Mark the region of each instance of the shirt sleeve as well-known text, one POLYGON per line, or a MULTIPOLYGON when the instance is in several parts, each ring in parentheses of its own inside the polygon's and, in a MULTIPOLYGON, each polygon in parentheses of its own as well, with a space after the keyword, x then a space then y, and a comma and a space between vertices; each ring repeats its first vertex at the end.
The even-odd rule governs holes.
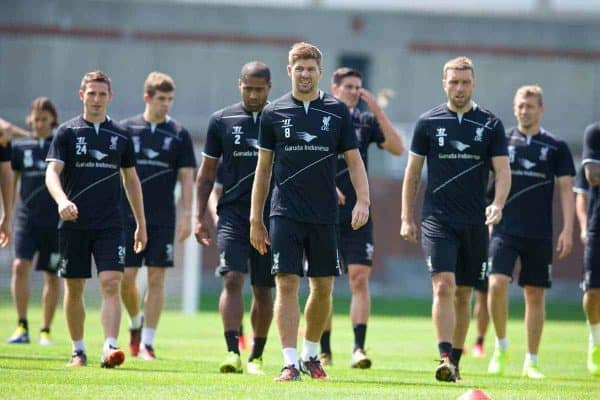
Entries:
POLYGON ((272 118, 270 110, 266 110, 261 113, 259 132, 259 147, 263 149, 274 151, 275 149, 276 141, 275 130, 274 130, 272 118))
POLYGON ((67 128, 59 127, 56 132, 50 145, 48 153, 46 159, 47 162, 53 161, 57 161, 63 163, 67 162, 68 158, 68 139, 69 129, 67 128))
POLYGON ((203 153, 206 156, 212 158, 217 159, 221 157, 223 151, 222 144, 222 139, 220 134, 219 123, 218 118, 214 115, 212 115, 209 120, 205 145, 203 153))
POLYGON ((508 146, 506 136, 506 132, 504 127, 500 119, 496 119, 495 127, 493 127, 489 151, 489 157, 508 156, 508 146))
POLYGON ((580 167, 577 172, 576 178, 575 179, 574 186, 573 190, 577 193, 586 193, 589 189, 589 185, 585 176, 585 172, 583 167, 580 167))
POLYGON ((128 139, 126 143, 126 147, 124 152, 121 158, 121 163, 120 168, 128 168, 135 167, 136 163, 135 153, 134 148, 133 141, 128 133, 128 139))
POLYGON ((425 124, 423 119, 419 119, 416 124, 414 129, 413 134, 411 145, 410 152, 419 156, 425 157, 429 154, 430 148, 429 138, 428 137, 425 128, 425 124))
POLYGON ((566 143, 561 140, 558 144, 557 157, 555 163, 555 169, 554 173, 556 177, 565 176, 575 176, 575 171, 574 162, 570 151, 566 143))
POLYGON ((11 167, 13 171, 22 171, 23 167, 22 156, 23 152, 18 151, 17 147, 12 149, 11 162, 11 167))
POLYGON ((594 124, 587 127, 584 133, 583 144, 582 165, 589 163, 600 163, 600 124, 594 124))
POLYGON ((181 146, 177 161, 176 162, 177 168, 190 167, 195 168, 197 165, 195 156, 194 149, 190 134, 187 130, 183 129, 181 132, 182 138, 181 146))
POLYGON ((349 150, 358 148, 358 144, 351 117, 348 108, 343 104, 342 111, 342 115, 341 128, 337 151, 339 153, 343 153, 349 150))

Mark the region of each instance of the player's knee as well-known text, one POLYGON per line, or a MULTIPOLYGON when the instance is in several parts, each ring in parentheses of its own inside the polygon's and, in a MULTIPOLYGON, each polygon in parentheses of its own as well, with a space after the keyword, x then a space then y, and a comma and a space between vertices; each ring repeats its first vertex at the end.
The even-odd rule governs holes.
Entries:
POLYGON ((164 286, 164 273, 159 272, 157 273, 149 274, 148 277, 148 289, 151 290, 162 290, 164 286))
POLYGON ((242 292, 244 278, 243 274, 235 271, 230 271, 223 276, 223 290, 232 293, 242 292))
POLYGON ((60 280, 59 282, 59 278, 55 273, 49 272, 45 272, 44 275, 45 282, 49 285, 53 287, 58 287, 60 280))
POLYGON ((31 264, 30 261, 18 258, 14 260, 13 265, 13 272, 12 270, 13 275, 17 277, 18 278, 27 278, 29 275, 30 268, 31 264))
POLYGON ((299 277, 292 275, 280 274, 276 276, 276 288, 278 296, 293 296, 297 295, 299 284, 299 277))
POLYGON ((120 276, 112 276, 104 278, 101 278, 100 283, 101 289, 104 296, 116 296, 119 292, 120 285, 121 281, 120 276))
POLYGON ((589 289, 585 292, 584 297, 584 303, 586 303, 596 305, 600 304, 600 288, 592 288, 594 289, 589 289))
POLYGON ((469 306, 471 301, 471 289, 457 289, 455 293, 455 304, 459 306, 469 306))
POLYGON ((352 276, 349 280, 350 287, 352 292, 363 292, 368 290, 368 283, 369 275, 367 274, 359 274, 352 276))
POLYGON ((332 280, 323 278, 325 279, 313 279, 310 286, 311 288, 311 296, 313 296, 324 299, 331 297, 332 289, 332 280))
POLYGON ((434 283, 433 288, 434 296, 439 297, 450 297, 454 296, 456 290, 456 286, 453 282, 446 280, 440 280, 434 283))
POLYGON ((508 286, 510 281, 510 277, 500 274, 494 274, 489 276, 489 291, 495 294, 508 290, 508 286))

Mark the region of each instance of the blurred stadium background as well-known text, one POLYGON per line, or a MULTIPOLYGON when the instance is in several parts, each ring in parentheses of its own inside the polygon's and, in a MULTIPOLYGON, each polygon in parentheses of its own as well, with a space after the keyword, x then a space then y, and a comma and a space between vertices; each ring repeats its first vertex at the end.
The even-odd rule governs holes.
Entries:
MULTIPOLYGON (((476 68, 477 85, 474 100, 500 115, 506 127, 513 125, 512 98, 518 85, 539 83, 545 91, 546 112, 543 127, 567 140, 578 163, 584 126, 600 118, 600 0, 482 0, 474 3, 449 0, 261 0, 44 0, 3 0, 0 25, 0 116, 23 127, 26 110, 33 98, 45 94, 57 104, 62 121, 82 112, 77 90, 83 73, 98 68, 108 73, 113 80, 114 100, 108 111, 116 120, 143 111, 142 84, 149 71, 158 70, 171 74, 177 83, 176 101, 172 114, 193 133, 199 161, 209 114, 239 99, 237 80, 242 63, 256 59, 266 62, 273 71, 272 99, 288 91, 290 86, 285 70, 287 52, 290 44, 304 39, 323 49, 325 74, 320 88, 328 90, 331 72, 341 65, 354 67, 364 72, 364 85, 375 92, 390 88, 395 94, 386 111, 410 141, 412 124, 422 112, 444 101, 441 85, 441 66, 445 60, 462 54, 473 58, 476 68)), ((397 158, 375 150, 369 159, 376 247, 372 292, 376 295, 430 297, 430 286, 419 247, 406 244, 399 238, 401 178, 407 155, 397 158)), ((574 253, 564 262, 554 264, 555 284, 548 297, 563 301, 579 302, 582 248, 577 241, 574 253)), ((168 306, 179 308, 184 278, 181 260, 200 250, 191 242, 186 256, 180 246, 176 266, 168 275, 168 306)), ((221 283, 213 274, 217 260, 214 247, 205 250, 200 256, 201 280, 202 291, 217 292, 221 283)), ((12 249, 1 249, 0 254, 0 301, 8 303, 12 249)), ((37 299, 42 275, 34 274, 33 299, 37 299)), ((337 292, 347 291, 347 284, 338 281, 337 292)), ((519 292, 514 284, 513 295, 519 292)))

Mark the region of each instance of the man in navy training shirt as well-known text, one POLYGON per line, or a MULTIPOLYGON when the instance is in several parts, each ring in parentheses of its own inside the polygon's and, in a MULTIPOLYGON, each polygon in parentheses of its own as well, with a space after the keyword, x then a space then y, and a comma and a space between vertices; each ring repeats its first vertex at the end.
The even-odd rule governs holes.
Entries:
MULTIPOLYGON (((369 289, 369 280, 374 252, 373 229, 371 217, 364 226, 357 230, 351 228, 352 210, 356 202, 356 197, 343 154, 338 155, 336 181, 340 218, 339 226, 340 232, 340 249, 343 262, 347 267, 352 298, 350 308, 350 317, 353 325, 354 345, 350 364, 352 368, 371 368, 371 361, 365 351, 365 340, 371 303, 369 289)), ((376 143, 379 148, 387 150, 390 154, 399 155, 404 151, 403 139, 379 105, 374 95, 362 87, 362 76, 359 71, 349 68, 340 68, 333 73, 331 89, 335 97, 345 103, 350 110, 354 132, 357 138, 360 153, 367 170, 368 166, 368 148, 371 143, 376 143), (356 107, 361 98, 367 105, 371 112, 362 112, 356 107)), ((330 315, 321 339, 321 361, 325 366, 331 363, 331 350, 330 341, 332 316, 330 315)))
POLYGON ((541 127, 541 119, 544 109, 542 89, 535 84, 519 87, 514 95, 513 111, 519 125, 507 131, 509 161, 511 166, 512 184, 503 212, 503 220, 493 228, 489 252, 489 287, 488 304, 496 335, 496 347, 488 367, 488 373, 499 375, 506 373, 508 354, 507 322, 508 316, 508 291, 517 257, 522 261, 518 284, 523 287, 525 303, 525 314, 527 349, 522 372, 524 377, 539 379, 545 378, 538 365, 538 355, 545 315, 545 292, 552 284, 551 274, 553 254, 552 237, 553 230, 552 211, 555 178, 558 186, 562 208, 563 227, 558 237, 556 248, 559 260, 564 259, 572 251, 573 239, 574 210, 573 179, 575 172, 573 160, 567 144, 541 127))
POLYGON ((437 380, 453 382, 460 378, 458 367, 470 320, 470 302, 473 285, 486 277, 488 233, 486 225, 498 224, 502 217, 502 211, 510 186, 510 169, 508 161, 505 134, 502 123, 495 115, 471 101, 475 82, 473 62, 465 56, 448 61, 443 68, 443 86, 448 101, 424 113, 416 123, 402 190, 401 236, 410 242, 418 243, 418 230, 415 218, 415 201, 424 162, 427 158, 427 183, 422 214, 421 239, 427 265, 431 275, 433 295, 432 315, 441 359, 435 374, 437 380), (494 201, 485 208, 485 192, 491 167, 496 175, 494 201))
POLYGON ((148 237, 148 244, 142 253, 134 253, 133 247, 135 220, 126 198, 122 196, 121 210, 124 215, 126 252, 125 263, 125 270, 121 287, 121 298, 130 318, 130 354, 152 362, 156 357, 154 347, 154 338, 164 302, 164 284, 167 268, 173 267, 174 248, 173 244, 175 230, 177 241, 181 243, 191 234, 191 212, 193 192, 193 176, 196 165, 193 146, 189 133, 183 126, 168 115, 173 103, 175 92, 175 84, 172 78, 164 73, 151 72, 144 83, 144 94, 145 110, 142 114, 120 121, 122 125, 129 129, 136 159, 136 169, 142 188, 148 237), (147 290, 144 299, 143 314, 140 308, 140 293, 136 283, 137 272, 144 263, 147 267, 147 290), (181 191, 181 213, 176 227, 174 190, 177 179, 180 183, 181 191))
POLYGON ((337 237, 338 208, 335 182, 337 155, 343 153, 347 162, 351 179, 357 195, 357 201, 352 214, 352 229, 359 229, 368 221, 370 200, 366 172, 359 152, 350 114, 344 103, 317 89, 322 73, 322 54, 316 46, 306 43, 296 43, 289 52, 287 70, 292 82, 292 91, 268 105, 262 114, 259 141, 260 149, 252 195, 251 221, 251 244, 262 254, 266 254, 268 245, 272 245, 273 271, 276 281, 275 317, 281 340, 284 362, 278 381, 295 381, 300 379, 300 369, 314 379, 328 379, 319 360, 318 353, 319 340, 331 311, 333 277, 342 274, 337 237), (299 359, 296 349, 300 314, 298 300, 299 280, 305 273, 303 266, 304 255, 308 261, 306 273, 309 277, 310 291, 305 308, 306 325, 302 352, 299 359), (273 168, 273 189, 270 214, 270 230, 268 234, 263 219, 264 206, 269 190, 273 168))
POLYGON ((250 270, 253 299, 251 308, 253 335, 253 348, 248 360, 247 373, 259 375, 264 374, 262 356, 273 314, 272 288, 275 284, 271 271, 271 254, 259 254, 250 244, 250 226, 249 222, 251 190, 258 156, 258 134, 261 114, 266 103, 271 85, 271 77, 269 67, 262 62, 252 61, 242 67, 238 83, 242 101, 215 112, 210 118, 202 162, 196 179, 197 207, 195 234, 199 243, 205 246, 212 244, 208 228, 210 224, 205 221, 205 210, 219 170, 218 179, 222 187, 217 208, 218 219, 217 240, 220 261, 217 271, 224 281, 219 302, 219 309, 222 319, 227 350, 227 354, 219 367, 220 373, 243 372, 239 346, 240 329, 243 317, 243 301, 242 292, 245 274, 250 270), (218 166, 220 158, 223 162, 218 166))
POLYGON ((120 213, 121 180, 133 210, 137 224, 134 236, 134 250, 139 253, 145 248, 147 239, 141 187, 135 169, 134 147, 129 133, 125 128, 111 120, 106 114, 108 105, 112 99, 111 82, 108 76, 99 70, 84 74, 80 88, 79 95, 83 105, 83 114, 60 125, 56 132, 48 153, 47 161, 46 186, 57 204, 60 217, 59 228, 59 241, 60 263, 58 272, 65 282, 64 307, 67 324, 73 344, 73 352, 68 366, 78 367, 87 365, 86 350, 83 339, 83 333, 85 314, 83 296, 86 279, 91 278, 91 256, 93 255, 97 269, 102 297, 101 318, 105 337, 101 366, 105 368, 112 368, 124 362, 125 354, 117 345, 121 314, 119 290, 124 268, 125 252, 122 221, 120 213))
POLYGON ((15 258, 13 262, 11 288, 18 318, 18 325, 12 336, 8 339, 8 343, 30 343, 27 314, 30 289, 29 284, 29 276, 35 254, 38 254, 35 269, 44 272, 44 284, 42 292, 42 323, 39 340, 40 345, 51 345, 50 329, 60 294, 59 281, 56 271, 58 264, 58 234, 57 230, 58 216, 56 206, 45 185, 46 158, 52 139, 53 129, 58 126, 58 117, 55 105, 47 97, 39 97, 32 102, 27 117, 27 123, 33 131, 33 138, 13 142, 13 148, 11 165, 14 173, 14 188, 20 182, 20 201, 16 207, 15 230, 15 258))
POLYGON ((600 376, 600 192, 600 122, 596 122, 587 127, 584 133, 582 163, 585 173, 585 177, 589 185, 589 198, 587 230, 584 258, 584 277, 582 285, 584 291, 583 300, 583 308, 586 315, 590 334, 587 362, 588 371, 595 376, 600 376))

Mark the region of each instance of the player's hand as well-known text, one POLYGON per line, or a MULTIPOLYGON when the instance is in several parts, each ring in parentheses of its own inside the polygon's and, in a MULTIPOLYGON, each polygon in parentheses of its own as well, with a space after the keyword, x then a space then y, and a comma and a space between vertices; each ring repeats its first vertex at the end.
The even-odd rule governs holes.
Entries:
POLYGON ((585 245, 587 242, 587 231, 586 229, 582 229, 580 233, 580 239, 581 243, 585 245))
POLYGON ((403 220, 401 224, 400 234, 403 239, 411 243, 418 243, 418 231, 417 226, 415 222, 411 220, 403 220))
POLYGON ((366 203, 359 200, 352 211, 352 218, 351 225, 354 230, 357 230, 363 226, 368 222, 369 216, 369 207, 366 203))
POLYGON ((197 219, 195 223, 194 234, 197 241, 197 242, 204 246, 208 246, 211 245, 212 241, 209 230, 206 226, 205 224, 198 220, 197 219))
POLYGON ((60 217, 65 221, 75 221, 78 217, 78 209, 76 205, 72 202, 68 200, 65 200, 58 204, 58 209, 60 217))
POLYGON ((345 205, 346 199, 345 195, 342 193, 340 189, 336 187, 337 201, 339 206, 340 205, 345 205))
POLYGON ((486 219, 485 224, 488 225, 493 225, 497 224, 501 221, 502 217, 502 208, 494 204, 490 204, 486 209, 485 211, 486 219))
POLYGON ((176 232, 177 232, 176 239, 180 243, 186 240, 190 236, 191 232, 191 217, 188 215, 182 215, 177 223, 176 232))
POLYGON ((561 260, 568 256, 572 252, 573 242, 572 233, 563 231, 559 235, 557 242, 556 250, 558 254, 558 259, 561 260))
POLYGON ((364 88, 361 88, 359 92, 360 94, 360 98, 364 101, 371 112, 374 112, 375 110, 380 108, 376 98, 371 92, 364 88))
POLYGON ((134 235, 134 246, 133 251, 137 254, 141 253, 146 247, 147 243, 147 232, 145 227, 143 227, 137 226, 134 235))
POLYGON ((250 240, 253 247, 262 255, 267 254, 267 246, 271 244, 267 230, 263 222, 261 221, 259 222, 251 222, 250 229, 250 240))
POLYGON ((0 247, 6 247, 9 243, 10 245, 12 231, 11 233, 11 222, 9 218, 5 215, 3 215, 0 221, 0 247))

